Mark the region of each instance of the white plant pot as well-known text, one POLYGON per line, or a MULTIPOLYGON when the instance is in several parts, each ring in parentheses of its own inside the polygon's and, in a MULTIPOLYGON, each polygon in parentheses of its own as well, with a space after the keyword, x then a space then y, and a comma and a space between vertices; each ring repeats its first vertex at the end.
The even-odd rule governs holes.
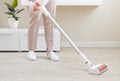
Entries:
POLYGON ((13 18, 9 18, 8 20, 9 26, 10 28, 17 29, 19 24, 19 22, 13 18))

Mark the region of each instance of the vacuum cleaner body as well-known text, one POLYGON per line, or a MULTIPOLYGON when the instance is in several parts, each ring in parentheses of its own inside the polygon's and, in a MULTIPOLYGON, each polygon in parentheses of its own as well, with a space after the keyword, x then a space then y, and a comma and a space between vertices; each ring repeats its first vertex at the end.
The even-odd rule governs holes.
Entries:
POLYGON ((46 18, 47 16, 49 20, 50 18, 50 20, 56 27, 64 36, 71 45, 81 57, 84 62, 84 63, 88 65, 88 70, 90 74, 97 74, 97 75, 101 74, 107 70, 107 68, 108 70, 107 65, 101 64, 96 65, 92 64, 92 63, 79 49, 70 38, 69 36, 68 38, 68 36, 63 30, 60 26, 53 18, 50 13, 49 13, 45 7, 45 6, 48 2, 50 0, 36 0, 36 1, 31 3, 33 10, 35 13, 39 11, 40 9, 43 13, 44 15, 45 13, 46 18))

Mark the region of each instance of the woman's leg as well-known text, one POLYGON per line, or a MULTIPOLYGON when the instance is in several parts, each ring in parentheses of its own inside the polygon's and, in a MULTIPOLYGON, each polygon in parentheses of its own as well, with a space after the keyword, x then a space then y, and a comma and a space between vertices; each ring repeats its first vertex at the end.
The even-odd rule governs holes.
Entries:
MULTIPOLYGON (((43 17, 44 23, 45 33, 46 45, 47 49, 46 47, 47 51, 48 52, 53 51, 53 32, 54 26, 52 22, 51 24, 51 21, 49 19, 48 20, 44 14, 43 17)), ((55 18, 56 6, 56 0, 50 0, 46 6, 47 9, 53 18, 55 18)))
POLYGON ((38 13, 40 14, 38 15, 32 12, 30 14, 30 20, 28 30, 28 50, 29 48, 28 56, 27 56, 29 60, 33 60, 32 61, 36 60, 36 55, 34 53, 35 48, 36 50, 37 44, 37 38, 40 25, 40 18, 42 14, 42 12, 38 13), (38 18, 39 18, 39 19, 38 20, 38 18))
MULTIPOLYGON (((51 22, 48 18, 47 19, 45 15, 43 15, 44 24, 45 30, 45 36, 47 48, 47 52, 48 58, 49 58, 54 61, 58 61, 59 59, 59 58, 53 51, 53 34, 54 24, 52 23, 51 22)), ((56 0, 50 0, 46 6, 47 9, 53 18, 55 18, 56 6, 56 0)))
MULTIPOLYGON (((38 20, 38 15, 33 12, 31 12, 30 15, 30 20, 28 30, 28 49, 32 51, 34 51, 36 49, 37 45, 37 38, 40 25, 40 17, 38 20)), ((43 13, 38 14, 41 16, 42 14, 43 13)))

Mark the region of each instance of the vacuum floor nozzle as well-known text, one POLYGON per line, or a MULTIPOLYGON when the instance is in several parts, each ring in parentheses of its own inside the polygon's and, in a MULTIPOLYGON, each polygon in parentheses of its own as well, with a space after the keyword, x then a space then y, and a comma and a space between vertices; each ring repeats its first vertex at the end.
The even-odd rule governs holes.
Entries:
POLYGON ((101 64, 97 64, 99 65, 95 65, 90 68, 89 71, 90 74, 95 74, 99 75, 108 70, 107 65, 101 64))

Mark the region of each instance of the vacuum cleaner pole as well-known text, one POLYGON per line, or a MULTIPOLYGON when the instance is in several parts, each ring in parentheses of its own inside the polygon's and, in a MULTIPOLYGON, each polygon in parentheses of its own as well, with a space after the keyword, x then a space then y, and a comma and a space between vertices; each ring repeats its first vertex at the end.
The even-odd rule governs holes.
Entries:
POLYGON ((41 11, 42 9, 42 11, 46 16, 47 17, 52 21, 58 30, 62 33, 69 43, 76 51, 81 57, 83 59, 84 63, 88 65, 89 68, 92 64, 90 61, 89 59, 88 61, 88 59, 79 49, 75 44, 68 36, 63 30, 60 26, 53 18, 50 14, 43 5, 40 9, 41 11))

